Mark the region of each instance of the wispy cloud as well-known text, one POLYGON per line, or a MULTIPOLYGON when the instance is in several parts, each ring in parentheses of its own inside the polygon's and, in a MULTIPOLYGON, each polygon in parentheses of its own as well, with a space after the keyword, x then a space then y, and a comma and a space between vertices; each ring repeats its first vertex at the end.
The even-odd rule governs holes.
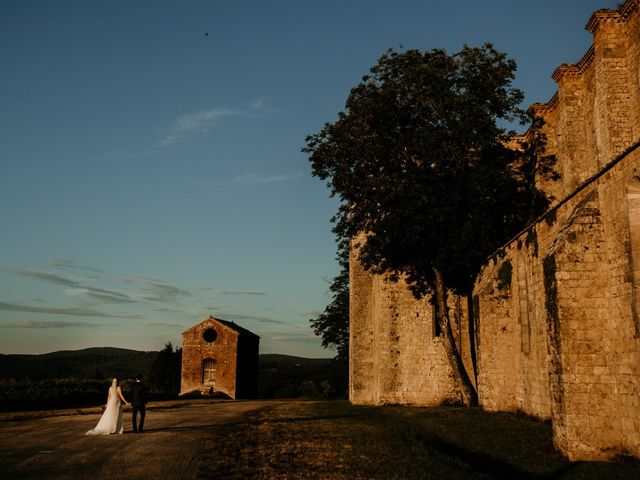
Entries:
POLYGON ((321 310, 313 309, 304 309, 296 311, 296 314, 303 317, 313 317, 315 318, 319 316, 322 312, 321 310))
POLYGON ((262 96, 264 97, 260 97, 254 101, 249 104, 252 108, 260 110, 263 110, 267 108, 265 104, 266 97, 262 96))
POLYGON ((92 287, 79 287, 75 288, 65 290, 70 294, 78 296, 86 296, 104 303, 122 304, 123 303, 135 303, 135 301, 128 295, 115 291, 92 287))
POLYGON ((250 173, 249 173, 234 177, 235 182, 242 185, 269 184, 276 183, 289 182, 294 181, 301 178, 302 174, 299 173, 295 174, 279 174, 262 176, 250 173))
POLYGON ((99 273, 106 273, 102 270, 94 267, 76 264, 73 260, 68 259, 64 258, 54 258, 49 260, 48 266, 56 268, 64 269, 83 270, 91 271, 99 273))
POLYGON ((321 343, 319 337, 310 332, 309 334, 302 333, 298 333, 276 334, 271 336, 272 340, 286 343, 290 342, 295 343, 303 343, 312 344, 316 345, 321 343))
POLYGON ((242 314, 226 313, 226 312, 215 315, 222 319, 229 320, 252 320, 257 321, 262 323, 277 324, 285 325, 288 323, 283 321, 274 319, 267 317, 256 315, 246 314, 242 314))
MULTIPOLYGON (((109 289, 94 287, 62 275, 39 270, 23 269, 0 269, 13 274, 46 282, 52 284, 66 287, 66 293, 73 296, 84 296, 103 303, 119 304, 128 303, 135 303, 143 301, 166 303, 179 301, 183 298, 190 296, 190 292, 186 290, 156 278, 140 276, 130 280, 124 280, 129 284, 133 284, 140 288, 140 292, 131 295, 121 292, 109 289)), ((75 264, 71 260, 57 259, 48 263, 52 267, 88 270, 103 272, 98 269, 75 264)))
POLYGON ((227 306, 225 305, 219 305, 217 306, 208 306, 203 309, 196 307, 200 312, 200 310, 207 311, 219 311, 225 308, 227 306))
MULTIPOLYGON (((27 278, 35 279, 56 285, 68 287, 66 291, 73 295, 79 295, 86 296, 99 301, 107 303, 134 303, 133 299, 127 295, 116 291, 93 287, 84 285, 77 281, 61 275, 36 270, 18 269, 11 270, 3 269, 2 270, 27 278)), ((91 267, 73 266, 69 267, 67 262, 63 262, 64 268, 85 269, 96 270, 91 267)))
POLYGON ((83 322, 53 321, 22 320, 22 321, 13 322, 4 324, 0 324, 0 328, 9 328, 32 329, 50 329, 69 328, 106 326, 103 324, 98 325, 93 323, 83 322))
POLYGON ((162 139, 160 145, 165 146, 189 140, 196 134, 204 134, 208 132, 210 128, 217 126, 226 119, 233 117, 244 117, 249 115, 247 113, 237 109, 218 107, 207 110, 186 114, 177 118, 173 126, 170 130, 162 139))
POLYGON ((222 290, 220 291, 216 291, 216 293, 218 293, 222 295, 240 295, 255 296, 259 296, 266 295, 266 293, 261 291, 245 291, 237 290, 239 291, 233 290, 222 290))
POLYGON ((175 313, 184 314, 184 311, 179 310, 170 308, 152 308, 151 311, 163 313, 175 313))
POLYGON ((41 307, 1 302, 0 303, 0 310, 34 313, 62 315, 91 317, 104 318, 137 319, 143 319, 143 315, 114 314, 110 314, 95 310, 95 309, 84 307, 41 307))
POLYGON ((241 295, 256 296, 267 295, 267 293, 263 291, 255 290, 241 290, 221 289, 205 286, 198 286, 194 287, 195 292, 196 291, 222 295, 241 295))
MULTIPOLYGON (((154 312, 185 315, 203 315, 211 313, 224 319, 255 322, 262 324, 281 325, 288 325, 287 322, 269 316, 269 312, 259 312, 255 314, 233 313, 235 307, 220 303, 207 306, 203 302, 196 310, 188 301, 202 297, 202 292, 210 299, 212 295, 232 297, 263 297, 268 293, 258 289, 228 289, 205 286, 178 286, 159 278, 145 276, 111 279, 101 270, 76 263, 72 260, 63 258, 54 258, 49 261, 46 267, 38 269, 0 269, 15 275, 61 287, 68 298, 76 298, 78 303, 60 306, 42 302, 0 302, 0 311, 93 318, 105 318, 143 320, 150 320, 154 312), (144 305, 152 315, 146 315, 142 312, 116 311, 108 310, 106 306, 119 304, 137 304, 144 305), (92 286, 89 280, 78 278, 89 271, 101 274, 96 283, 101 286, 92 286), (115 289, 100 284, 109 281, 121 282, 115 289), (81 298, 92 302, 79 302, 81 298)), ((61 327, 55 327, 53 323, 31 321, 20 325, 15 324, 15 328, 61 328, 65 326, 82 325, 82 322, 57 322, 61 327)), ((137 325, 149 327, 185 328, 184 324, 176 323, 169 317, 167 322, 161 317, 156 320, 137 325)))
POLYGON ((268 97, 262 96, 249 103, 249 105, 253 111, 257 112, 275 114, 279 114, 283 113, 282 110, 277 109, 267 105, 266 101, 268 97))
POLYGON ((185 325, 177 324, 173 323, 153 322, 148 322, 139 324, 137 324, 141 326, 152 327, 162 327, 181 328, 186 328, 185 325))
POLYGON ((66 277, 59 275, 41 271, 22 269, 1 269, 3 271, 27 278, 31 278, 58 285, 70 287, 80 287, 79 283, 66 277))
POLYGON ((179 287, 170 284, 162 280, 149 277, 138 277, 132 280, 132 282, 142 286, 142 293, 135 295, 138 297, 146 301, 166 303, 179 301, 186 297, 190 297, 190 292, 179 287))
POLYGON ((180 116, 175 120, 173 125, 160 141, 160 145, 164 147, 170 145, 191 140, 196 135, 202 135, 208 133, 210 129, 219 125, 226 120, 236 117, 256 117, 271 113, 276 113, 277 110, 267 107, 265 103, 265 97, 261 97, 243 107, 214 107, 206 110, 189 113, 180 116))
POLYGON ((131 153, 116 151, 110 152, 105 154, 106 159, 119 160, 130 160, 141 159, 149 156, 158 152, 158 149, 149 149, 131 153))

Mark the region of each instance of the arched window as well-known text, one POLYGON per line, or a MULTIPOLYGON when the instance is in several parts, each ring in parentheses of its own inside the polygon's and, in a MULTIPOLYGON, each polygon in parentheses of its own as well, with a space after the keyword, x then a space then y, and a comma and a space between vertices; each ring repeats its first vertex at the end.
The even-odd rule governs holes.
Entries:
POLYGON ((633 319, 635 324, 636 336, 640 336, 640 234, 640 174, 637 170, 627 184, 627 206, 629 230, 629 243, 630 265, 632 281, 632 307, 633 319))

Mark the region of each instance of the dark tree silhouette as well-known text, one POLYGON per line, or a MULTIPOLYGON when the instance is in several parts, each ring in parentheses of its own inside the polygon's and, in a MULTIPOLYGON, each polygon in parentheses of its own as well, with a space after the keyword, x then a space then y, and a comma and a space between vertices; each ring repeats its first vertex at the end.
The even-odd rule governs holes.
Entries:
POLYGON ((162 350, 158 353, 151 366, 151 375, 150 382, 161 392, 173 395, 177 395, 180 391, 181 371, 181 363, 182 349, 172 346, 171 342, 167 342, 162 350))
POLYGON ((317 335, 322 336, 322 346, 326 348, 331 347, 335 347, 337 352, 336 359, 343 360, 348 360, 349 324, 349 287, 348 242, 343 239, 339 241, 337 259, 341 270, 338 275, 334 278, 329 288, 331 295, 331 301, 317 318, 310 320, 311 325, 317 335))

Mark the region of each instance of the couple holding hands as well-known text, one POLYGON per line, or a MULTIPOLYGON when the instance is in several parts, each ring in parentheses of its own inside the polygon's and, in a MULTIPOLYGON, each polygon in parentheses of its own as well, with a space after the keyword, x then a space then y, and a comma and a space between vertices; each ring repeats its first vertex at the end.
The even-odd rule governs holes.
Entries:
POLYGON ((109 389, 106 407, 98 423, 94 429, 87 431, 85 435, 107 435, 115 433, 122 434, 124 429, 123 424, 123 404, 132 406, 132 424, 134 433, 142 433, 146 411, 147 396, 142 374, 138 374, 136 378, 136 382, 131 389, 131 402, 129 403, 124 397, 117 378, 113 378, 111 386, 109 389), (140 412, 140 421, 138 425, 137 421, 137 416, 140 412))

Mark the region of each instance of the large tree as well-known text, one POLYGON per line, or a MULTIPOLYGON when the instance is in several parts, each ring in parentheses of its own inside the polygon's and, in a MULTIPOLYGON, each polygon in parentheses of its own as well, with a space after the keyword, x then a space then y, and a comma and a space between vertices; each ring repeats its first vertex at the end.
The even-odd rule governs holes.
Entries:
POLYGON ((176 395, 180 392, 181 372, 182 349, 178 347, 174 348, 171 342, 167 342, 162 350, 158 353, 151 366, 150 373, 150 383, 162 392, 167 394, 176 395))
MULTIPOLYGON (((319 133, 309 136, 304 151, 309 154, 314 176, 327 181, 332 193, 340 198, 341 206, 337 215, 335 231, 343 239, 362 238, 357 245, 360 263, 372 272, 389 275, 391 279, 405 278, 417 298, 432 294, 449 359, 466 404, 477 403, 477 394, 465 370, 454 340, 448 313, 447 292, 468 295, 481 265, 492 252, 526 223, 534 213, 529 207, 534 187, 527 182, 533 160, 506 146, 511 135, 499 124, 526 118, 519 106, 524 95, 512 85, 516 68, 515 62, 488 44, 474 48, 466 46, 453 55, 439 49, 428 51, 410 50, 399 52, 389 49, 350 92, 345 109, 334 123, 327 123, 319 133)), ((547 205, 538 192, 535 196, 537 208, 547 205)))

